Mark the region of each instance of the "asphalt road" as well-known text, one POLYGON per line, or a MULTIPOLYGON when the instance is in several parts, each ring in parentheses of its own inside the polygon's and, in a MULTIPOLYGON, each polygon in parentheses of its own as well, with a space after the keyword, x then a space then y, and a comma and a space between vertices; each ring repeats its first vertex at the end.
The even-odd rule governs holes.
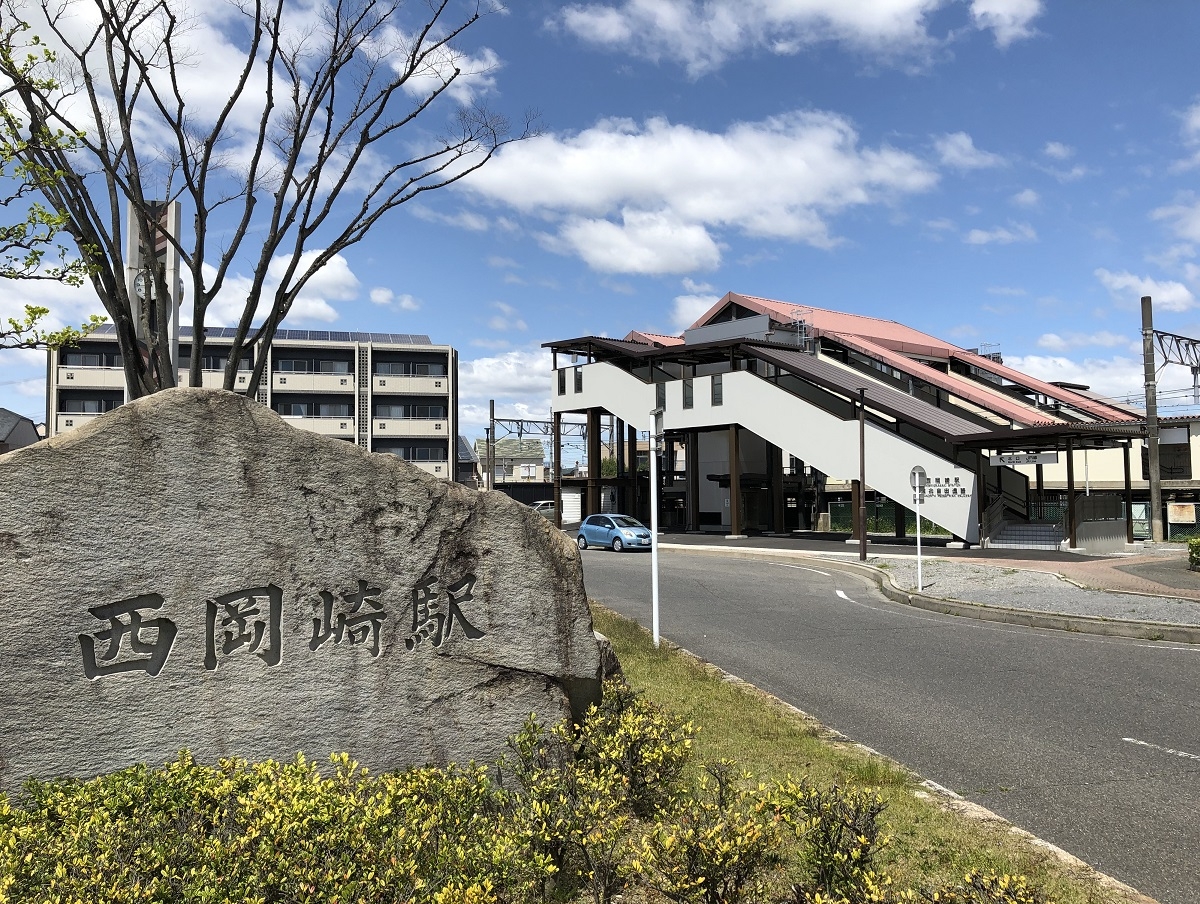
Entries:
MULTIPOLYGON (((661 635, 819 718, 822 722, 884 753, 1166 904, 1196 904, 1200 897, 1200 648, 1026 629, 940 615, 893 604, 864 579, 825 569, 665 552, 660 555, 661 635)), ((588 550, 582 554, 588 597, 650 626, 650 554, 588 550)))

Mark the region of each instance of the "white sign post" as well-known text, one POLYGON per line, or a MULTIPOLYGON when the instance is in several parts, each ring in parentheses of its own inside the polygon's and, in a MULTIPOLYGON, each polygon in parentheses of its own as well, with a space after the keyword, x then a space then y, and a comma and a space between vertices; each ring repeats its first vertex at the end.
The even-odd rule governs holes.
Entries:
POLYGON ((664 411, 661 407, 650 411, 650 429, 648 447, 650 471, 651 509, 652 583, 652 632, 654 647, 658 648, 660 644, 659 621, 659 604, 658 523, 657 448, 658 420, 664 411))
POLYGON ((913 500, 915 505, 916 519, 917 576, 917 592, 923 592, 923 586, 921 540, 921 520, 920 505, 923 500, 928 480, 926 472, 921 466, 915 466, 910 473, 910 484, 914 492, 913 500))

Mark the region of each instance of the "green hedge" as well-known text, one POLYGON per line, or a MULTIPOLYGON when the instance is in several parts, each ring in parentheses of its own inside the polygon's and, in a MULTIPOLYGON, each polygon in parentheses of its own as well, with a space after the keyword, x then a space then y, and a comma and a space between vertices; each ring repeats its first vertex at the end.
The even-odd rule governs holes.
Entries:
POLYGON ((428 902, 432 904, 538 904, 553 900, 607 904, 623 890, 636 890, 640 900, 700 904, 770 901, 791 904, 888 904, 925 901, 1042 904, 1046 898, 1018 877, 967 875, 960 884, 940 889, 896 890, 877 862, 890 840, 880 817, 885 807, 876 791, 788 780, 767 787, 727 762, 696 764, 690 759, 694 726, 649 704, 623 686, 609 684, 602 707, 592 709, 582 728, 544 727, 532 720, 510 742, 511 754, 499 764, 420 768, 374 776, 342 754, 324 772, 301 756, 288 763, 227 760, 200 765, 186 754, 160 768, 136 767, 86 781, 32 782, 12 801, 0 794, 0 903, 137 902, 428 902))
POLYGON ((1193 538, 1188 541, 1188 554, 1189 568, 1192 570, 1200 570, 1200 538, 1193 538))

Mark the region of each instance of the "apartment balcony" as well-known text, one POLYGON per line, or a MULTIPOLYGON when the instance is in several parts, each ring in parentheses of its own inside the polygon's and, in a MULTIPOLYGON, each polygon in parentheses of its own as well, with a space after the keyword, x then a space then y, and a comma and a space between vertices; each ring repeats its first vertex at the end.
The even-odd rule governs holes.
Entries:
POLYGON ((452 479, 448 461, 410 461, 409 464, 434 476, 446 479, 452 479))
POLYGON ((86 388, 125 389, 125 381, 123 368, 117 367, 110 367, 58 366, 57 371, 57 378, 60 386, 76 388, 86 388))
POLYGON ((375 375, 372 379, 373 390, 377 393, 394 394, 435 395, 448 395, 450 390, 450 381, 448 376, 413 376, 375 375))
POLYGON ((341 418, 333 417, 309 417, 282 415, 283 419, 293 427, 329 436, 355 436, 355 423, 352 417, 341 418))
POLYGON ((448 421, 443 419, 439 420, 414 418, 388 418, 372 420, 372 435, 378 437, 449 437, 448 421))
POLYGON ((90 413, 59 413, 56 418, 56 434, 71 430, 81 426, 101 416, 100 414, 90 413))
MULTIPOLYGON (((224 381, 224 370, 203 370, 201 376, 201 387, 212 389, 222 389, 224 381)), ((238 373, 235 380, 234 391, 243 392, 248 387, 251 374, 247 371, 238 373)), ((189 371, 186 367, 179 372, 178 381, 181 386, 188 385, 189 371)))
POLYGON ((272 375, 272 386, 274 391, 295 393, 312 392, 324 392, 353 393, 356 388, 356 379, 354 374, 277 372, 272 375))

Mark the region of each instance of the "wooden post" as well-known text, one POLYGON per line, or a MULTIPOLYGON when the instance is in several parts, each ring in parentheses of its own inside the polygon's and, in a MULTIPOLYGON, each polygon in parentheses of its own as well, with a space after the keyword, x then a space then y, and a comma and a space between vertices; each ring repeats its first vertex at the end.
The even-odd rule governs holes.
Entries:
POLYGON ((1132 440, 1128 440, 1123 447, 1124 469, 1125 513, 1127 543, 1133 544, 1134 540, 1133 526, 1132 503, 1131 456, 1131 450, 1132 440))
POLYGON ((1074 463, 1073 456, 1074 451, 1072 439, 1068 438, 1066 444, 1067 466, 1068 500, 1068 508, 1067 517, 1069 548, 1076 548, 1076 532, 1077 534, 1075 507, 1074 463))
POLYGON ((768 443, 767 448, 768 453, 767 458, 772 509, 771 522, 771 532, 781 534, 786 532, 784 520, 783 469, 782 451, 778 446, 768 443))

